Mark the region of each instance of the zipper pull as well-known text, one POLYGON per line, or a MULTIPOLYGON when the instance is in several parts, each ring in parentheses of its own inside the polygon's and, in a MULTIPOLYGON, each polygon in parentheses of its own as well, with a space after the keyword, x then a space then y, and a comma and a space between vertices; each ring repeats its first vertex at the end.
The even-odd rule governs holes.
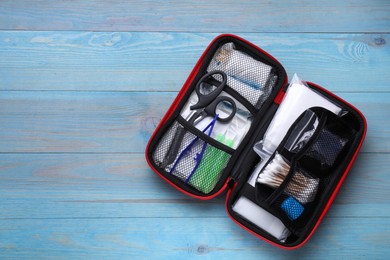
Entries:
POLYGON ((229 189, 232 189, 234 186, 236 182, 235 180, 231 178, 228 182, 227 186, 228 186, 229 189))
POLYGON ((280 90, 274 100, 274 103, 278 104, 279 105, 280 105, 284 97, 285 93, 284 89, 283 88, 281 89, 280 90))

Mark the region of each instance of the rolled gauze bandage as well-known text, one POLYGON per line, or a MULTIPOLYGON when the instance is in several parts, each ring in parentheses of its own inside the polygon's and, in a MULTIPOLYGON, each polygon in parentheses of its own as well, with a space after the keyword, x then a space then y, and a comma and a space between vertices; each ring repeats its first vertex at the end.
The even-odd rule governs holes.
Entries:
POLYGON ((276 217, 253 202, 245 197, 241 196, 235 203, 233 207, 233 210, 244 218, 251 222, 255 225, 261 228, 279 240, 284 241, 289 236, 290 232, 281 221, 281 220, 276 217))

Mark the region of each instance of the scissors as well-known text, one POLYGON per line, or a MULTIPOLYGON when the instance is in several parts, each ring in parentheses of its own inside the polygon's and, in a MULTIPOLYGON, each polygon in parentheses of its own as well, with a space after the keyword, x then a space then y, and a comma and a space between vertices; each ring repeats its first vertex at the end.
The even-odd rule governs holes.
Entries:
MULTIPOLYGON (((230 97, 224 96, 218 96, 222 91, 225 86, 227 81, 227 77, 225 73, 221 71, 211 71, 203 76, 197 83, 195 87, 195 91, 198 97, 198 102, 190 107, 190 110, 194 110, 187 116, 186 120, 192 125, 196 125, 207 116, 210 116, 214 118, 202 132, 209 130, 208 136, 210 136, 216 121, 217 120, 221 122, 227 122, 231 120, 235 114, 237 109, 234 101, 230 97), (222 76, 222 82, 215 80, 219 84, 208 84, 207 80, 216 75, 222 76), (223 115, 218 114, 217 112, 221 111, 225 108, 230 111, 224 111, 223 115), (211 88, 216 85, 215 89, 211 88)), ((174 137, 169 148, 166 156, 163 161, 162 166, 164 168, 174 162, 177 156, 186 131, 183 126, 179 125, 176 130, 174 137)), ((186 153, 190 150, 190 147, 198 140, 198 136, 187 146, 179 156, 177 161, 170 171, 172 172, 180 158, 184 156, 183 152, 186 153)), ((206 144, 205 142, 204 147, 205 149, 206 144)), ((203 153, 204 149, 202 149, 203 153)))

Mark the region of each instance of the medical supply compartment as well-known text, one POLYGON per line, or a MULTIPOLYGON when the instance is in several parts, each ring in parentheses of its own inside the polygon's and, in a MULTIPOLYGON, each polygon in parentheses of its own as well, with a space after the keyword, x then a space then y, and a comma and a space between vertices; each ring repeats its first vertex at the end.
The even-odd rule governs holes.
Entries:
POLYGON ((273 57, 255 45, 235 35, 223 34, 214 39, 200 58, 172 104, 153 133, 146 148, 146 159, 151 168, 163 179, 182 192, 197 199, 209 200, 227 190, 226 203, 227 213, 238 225, 267 242, 285 249, 293 249, 302 246, 311 236, 325 215, 361 148, 367 129, 365 118, 360 111, 345 101, 316 84, 302 81, 296 76, 288 83, 287 74, 282 65, 273 57))

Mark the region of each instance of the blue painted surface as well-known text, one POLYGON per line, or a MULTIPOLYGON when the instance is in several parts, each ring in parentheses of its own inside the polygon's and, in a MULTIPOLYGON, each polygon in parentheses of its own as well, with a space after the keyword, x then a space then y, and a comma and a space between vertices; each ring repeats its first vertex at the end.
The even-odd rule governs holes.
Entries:
POLYGON ((38 1, 17 0, 0 2, 0 259, 85 258, 110 259, 194 259, 198 258, 277 259, 293 258, 356 259, 386 259, 390 251, 390 179, 389 175, 390 163, 390 44, 390 4, 386 1, 301 1, 296 4, 284 1, 260 3, 248 1, 225 1, 216 3, 208 1, 106 1, 38 1), (320 84, 358 107, 368 118, 368 133, 362 151, 326 217, 308 244, 295 251, 282 251, 263 242, 238 227, 227 217, 224 207, 224 194, 210 201, 198 201, 181 194, 157 177, 147 166, 143 153, 150 135, 176 95, 191 69, 210 41, 221 32, 233 32, 264 48, 282 63, 290 77, 296 72, 303 78, 320 84))

